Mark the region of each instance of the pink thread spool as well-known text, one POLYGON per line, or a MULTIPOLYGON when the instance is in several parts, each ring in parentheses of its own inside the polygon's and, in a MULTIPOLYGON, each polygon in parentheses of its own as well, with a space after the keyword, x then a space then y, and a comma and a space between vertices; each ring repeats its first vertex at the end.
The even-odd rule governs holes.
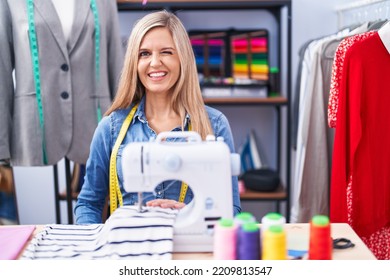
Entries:
POLYGON ((221 260, 236 260, 237 227, 234 223, 232 219, 221 218, 215 225, 214 228, 214 259, 221 260))
POLYGON ((309 249, 308 260, 332 260, 332 249, 333 247, 331 235, 331 228, 328 216, 320 215, 314 215, 310 223, 310 230, 309 249))

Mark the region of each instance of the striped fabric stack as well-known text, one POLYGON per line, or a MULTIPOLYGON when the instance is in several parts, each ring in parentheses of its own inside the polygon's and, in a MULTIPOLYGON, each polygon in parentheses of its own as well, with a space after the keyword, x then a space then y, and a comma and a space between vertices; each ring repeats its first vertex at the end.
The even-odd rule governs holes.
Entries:
POLYGON ((78 225, 46 225, 44 229, 36 235, 24 252, 21 259, 136 259, 140 260, 155 259, 171 259, 173 248, 173 226, 178 210, 170 209, 163 209, 155 207, 145 207, 147 211, 140 213, 135 206, 124 206, 117 209, 104 224, 78 225))

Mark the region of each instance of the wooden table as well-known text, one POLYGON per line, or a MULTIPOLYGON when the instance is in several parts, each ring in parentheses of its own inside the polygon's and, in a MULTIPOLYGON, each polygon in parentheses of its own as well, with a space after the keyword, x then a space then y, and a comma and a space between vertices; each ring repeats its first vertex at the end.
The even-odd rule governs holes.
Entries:
MULTIPOLYGON (((353 248, 343 249, 335 249, 333 252, 333 260, 374 260, 376 259, 372 252, 368 248, 354 231, 348 224, 341 223, 331 224, 332 238, 347 238, 352 241, 355 245, 353 248)), ((289 250, 308 250, 309 232, 309 224, 288 224, 285 225, 287 233, 287 242, 289 250)), ((211 253, 173 253, 173 260, 213 260, 213 254, 211 253)), ((42 230, 43 226, 39 224, 30 238, 30 241, 35 234, 42 230)))

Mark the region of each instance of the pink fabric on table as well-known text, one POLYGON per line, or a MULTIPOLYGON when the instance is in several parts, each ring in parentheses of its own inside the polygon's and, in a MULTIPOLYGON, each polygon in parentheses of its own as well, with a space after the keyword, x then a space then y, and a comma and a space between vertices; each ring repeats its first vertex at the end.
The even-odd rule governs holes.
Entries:
POLYGON ((35 225, 29 225, 25 226, 6 226, 0 227, 0 260, 15 260, 18 256, 24 247, 29 238, 35 229, 35 225))

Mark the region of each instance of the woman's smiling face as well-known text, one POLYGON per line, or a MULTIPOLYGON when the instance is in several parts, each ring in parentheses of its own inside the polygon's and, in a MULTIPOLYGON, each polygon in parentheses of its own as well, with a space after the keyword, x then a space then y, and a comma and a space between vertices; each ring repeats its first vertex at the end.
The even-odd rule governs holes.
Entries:
POLYGON ((139 50, 138 71, 138 75, 147 93, 165 94, 169 93, 172 88, 179 78, 180 72, 180 61, 178 55, 172 36, 167 28, 161 27, 156 27, 147 32, 142 41, 139 50))

